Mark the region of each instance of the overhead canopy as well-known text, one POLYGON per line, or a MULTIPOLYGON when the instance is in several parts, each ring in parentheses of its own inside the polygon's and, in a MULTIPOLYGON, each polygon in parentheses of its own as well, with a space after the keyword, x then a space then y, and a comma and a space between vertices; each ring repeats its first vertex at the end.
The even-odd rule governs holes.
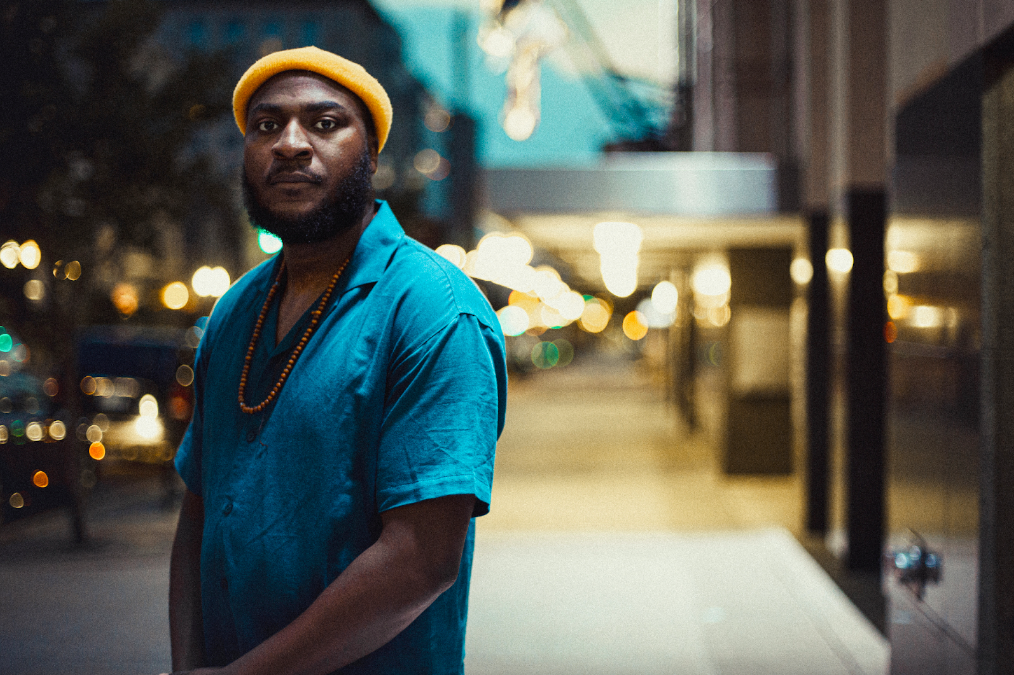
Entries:
POLYGON ((569 168, 511 168, 489 169, 485 171, 486 206, 493 211, 505 214, 538 213, 581 213, 611 211, 664 215, 706 217, 729 216, 757 216, 777 212, 777 169, 774 159, 768 154, 750 153, 657 152, 653 153, 611 153, 597 166, 569 168))

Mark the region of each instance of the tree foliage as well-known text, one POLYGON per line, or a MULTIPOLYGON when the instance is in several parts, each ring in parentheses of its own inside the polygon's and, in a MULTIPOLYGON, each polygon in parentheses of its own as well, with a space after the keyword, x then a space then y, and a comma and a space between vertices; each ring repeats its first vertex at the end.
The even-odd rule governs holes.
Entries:
POLYGON ((8 118, 0 130, 0 233, 15 238, 34 238, 55 256, 87 260, 94 256, 97 231, 113 232, 116 243, 153 250, 159 219, 185 220, 196 202, 229 211, 232 207, 227 178, 212 169, 210 158, 200 152, 201 136, 228 110, 230 69, 227 53, 176 52, 157 34, 162 18, 161 4, 148 0, 113 0, 101 3, 55 1, 11 3, 0 18, 0 56, 6 65, 0 72, 0 88, 14 94, 4 113, 8 118))

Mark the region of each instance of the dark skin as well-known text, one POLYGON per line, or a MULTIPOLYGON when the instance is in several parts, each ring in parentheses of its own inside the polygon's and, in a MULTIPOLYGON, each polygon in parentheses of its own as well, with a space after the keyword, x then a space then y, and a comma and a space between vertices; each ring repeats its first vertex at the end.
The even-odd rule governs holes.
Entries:
MULTIPOLYGON (((172 552, 170 575, 170 623, 174 672, 238 675, 325 675, 378 649, 404 629, 455 581, 475 500, 474 495, 453 495, 387 510, 380 514, 382 527, 378 540, 351 563, 297 619, 266 641, 225 668, 204 668, 200 589, 200 555, 204 518, 202 497, 186 491, 172 552)), ((371 147, 371 170, 376 171, 377 149, 371 144, 361 107, 350 92, 324 77, 302 72, 281 73, 264 84, 249 102, 243 166, 261 201, 276 214, 294 216, 311 212, 354 166, 364 147, 371 147), (315 174, 323 179, 318 182, 305 178, 315 174)), ((282 338, 325 289, 340 264, 349 256, 375 212, 369 207, 360 224, 326 242, 284 246, 287 279, 280 305, 276 342, 282 338)))

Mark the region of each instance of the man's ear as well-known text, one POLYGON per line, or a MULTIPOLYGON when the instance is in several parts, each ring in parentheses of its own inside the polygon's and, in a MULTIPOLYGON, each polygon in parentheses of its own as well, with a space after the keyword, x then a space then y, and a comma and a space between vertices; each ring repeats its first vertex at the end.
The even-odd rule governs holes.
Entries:
POLYGON ((370 151, 370 169, 371 175, 375 174, 378 167, 378 161, 379 151, 377 148, 377 143, 375 139, 369 139, 368 143, 370 151))

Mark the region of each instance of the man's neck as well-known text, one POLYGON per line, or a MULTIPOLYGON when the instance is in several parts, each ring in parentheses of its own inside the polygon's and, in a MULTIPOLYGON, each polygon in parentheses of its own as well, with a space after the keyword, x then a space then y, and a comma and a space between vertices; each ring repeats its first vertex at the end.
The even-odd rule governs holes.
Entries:
POLYGON ((315 298, 327 287, 338 268, 353 252, 363 232, 372 220, 376 212, 375 203, 371 203, 360 222, 332 239, 326 241, 306 244, 285 244, 283 252, 286 269, 286 296, 312 293, 315 298))
POLYGON ((327 288, 335 273, 345 260, 350 258, 363 232, 375 216, 376 207, 374 201, 367 210, 359 224, 327 241, 308 244, 285 244, 283 252, 286 269, 286 281, 280 304, 275 339, 275 344, 279 343, 304 313, 327 288))

